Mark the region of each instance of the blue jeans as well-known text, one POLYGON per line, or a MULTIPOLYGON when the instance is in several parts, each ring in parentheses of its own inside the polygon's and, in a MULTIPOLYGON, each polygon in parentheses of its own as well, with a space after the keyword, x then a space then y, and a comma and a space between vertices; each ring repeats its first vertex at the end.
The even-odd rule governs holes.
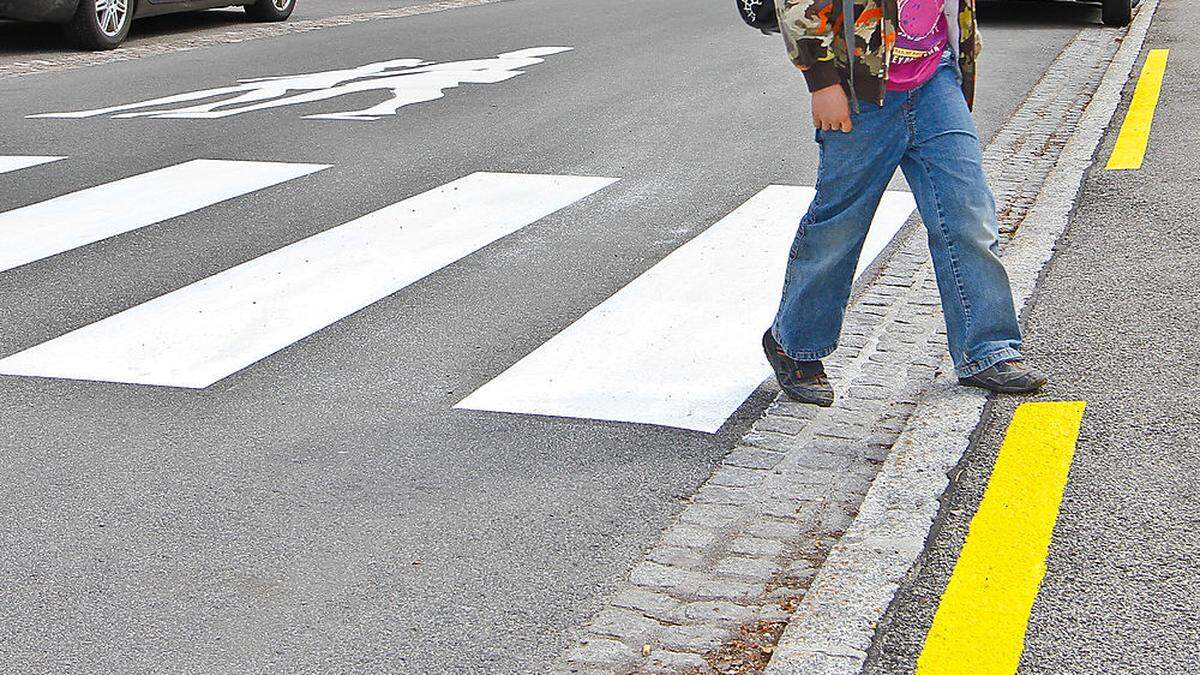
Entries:
POLYGON ((959 377, 968 377, 1002 361, 1020 358, 1021 336, 1008 278, 998 256, 998 225, 993 197, 984 175, 977 131, 962 94, 954 64, 946 60, 927 84, 909 92, 888 92, 882 106, 863 100, 860 113, 852 114, 853 131, 817 131, 820 154, 816 194, 800 225, 790 253, 780 307, 773 325, 774 336, 792 358, 804 361, 818 360, 835 351, 857 263, 870 223, 889 182, 899 165, 911 187, 926 229, 947 328, 949 350, 959 377))

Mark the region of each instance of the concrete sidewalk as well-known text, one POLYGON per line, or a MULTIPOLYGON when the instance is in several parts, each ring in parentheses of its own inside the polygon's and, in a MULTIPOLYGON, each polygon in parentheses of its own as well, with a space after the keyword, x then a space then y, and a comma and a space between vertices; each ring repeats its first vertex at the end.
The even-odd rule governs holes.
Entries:
MULTIPOLYGON (((1200 77, 1200 49, 1193 38, 1200 6, 1171 0, 1161 5, 1144 48, 1171 48, 1165 80, 1144 166, 1136 171, 1104 170, 1137 78, 1130 78, 1123 103, 1089 174, 1075 215, 1026 320, 1031 357, 1054 373, 1053 384, 1038 400, 1086 400, 1087 408, 1049 554, 1047 570, 1028 625, 1020 672, 1077 673, 1193 673, 1200 662, 1200 539, 1200 457, 1195 452, 1200 425, 1200 378, 1195 367, 1200 351, 1192 332, 1200 322, 1200 305, 1195 300, 1195 271, 1200 264, 1200 233, 1194 225, 1200 199, 1192 188, 1200 171, 1200 134, 1194 122, 1196 77, 1200 77)), ((976 443, 965 456, 924 561, 889 612, 876 639, 865 673, 911 673, 990 474, 1000 443, 1019 400, 996 399, 976 443)))

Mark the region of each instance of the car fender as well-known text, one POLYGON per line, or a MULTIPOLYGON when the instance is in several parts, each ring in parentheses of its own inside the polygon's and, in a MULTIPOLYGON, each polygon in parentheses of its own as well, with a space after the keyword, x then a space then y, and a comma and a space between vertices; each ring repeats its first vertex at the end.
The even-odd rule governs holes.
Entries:
POLYGON ((24 21, 58 23, 67 23, 75 13, 79 0, 0 0, 0 18, 24 21))

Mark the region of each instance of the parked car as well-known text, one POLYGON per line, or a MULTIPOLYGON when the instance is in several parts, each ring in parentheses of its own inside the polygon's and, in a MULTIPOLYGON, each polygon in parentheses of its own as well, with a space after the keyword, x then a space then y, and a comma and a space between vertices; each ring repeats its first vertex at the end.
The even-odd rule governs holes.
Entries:
POLYGON ((296 0, 158 0, 0 0, 0 19, 63 24, 65 35, 75 44, 85 49, 102 50, 116 48, 127 37, 132 19, 164 14, 242 5, 249 16, 259 21, 284 21, 291 15, 296 0))

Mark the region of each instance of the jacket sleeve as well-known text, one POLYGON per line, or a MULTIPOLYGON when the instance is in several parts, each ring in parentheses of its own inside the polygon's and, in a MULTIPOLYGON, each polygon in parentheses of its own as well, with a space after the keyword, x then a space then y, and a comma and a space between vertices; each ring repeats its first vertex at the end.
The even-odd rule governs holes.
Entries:
POLYGON ((791 60, 804 73, 810 92, 841 82, 842 77, 835 63, 833 47, 834 38, 840 22, 839 0, 781 0, 776 4, 780 28, 791 60))

